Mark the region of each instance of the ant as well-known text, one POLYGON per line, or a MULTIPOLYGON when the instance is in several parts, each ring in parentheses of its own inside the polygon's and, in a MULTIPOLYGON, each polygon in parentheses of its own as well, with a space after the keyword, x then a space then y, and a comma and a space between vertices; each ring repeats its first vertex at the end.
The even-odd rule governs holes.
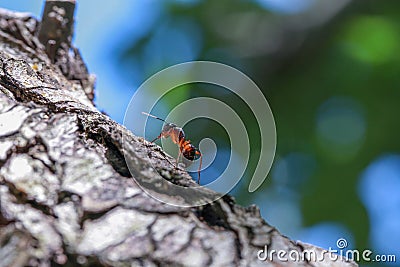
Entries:
POLYGON ((190 141, 185 139, 185 134, 182 128, 179 127, 175 124, 166 122, 166 121, 160 118, 155 116, 148 113, 143 112, 141 113, 145 115, 157 119, 166 123, 158 137, 151 141, 152 144, 157 140, 161 138, 166 138, 170 137, 173 143, 177 144, 179 148, 178 156, 176 161, 178 166, 179 160, 182 154, 186 159, 192 161, 196 160, 200 158, 198 173, 198 178, 197 183, 200 184, 200 174, 202 163, 202 154, 190 141))

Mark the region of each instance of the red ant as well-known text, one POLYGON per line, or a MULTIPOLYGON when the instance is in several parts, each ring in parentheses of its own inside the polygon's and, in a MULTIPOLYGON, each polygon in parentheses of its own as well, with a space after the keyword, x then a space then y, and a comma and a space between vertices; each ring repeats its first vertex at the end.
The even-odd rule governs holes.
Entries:
POLYGON ((193 161, 200 158, 198 173, 198 178, 197 183, 200 184, 200 174, 202 163, 202 154, 195 146, 191 144, 190 140, 185 140, 185 134, 183 129, 172 123, 169 123, 162 119, 148 113, 143 112, 141 113, 145 115, 162 121, 166 123, 158 137, 151 141, 152 144, 157 140, 161 138, 166 138, 170 137, 173 143, 177 144, 179 147, 179 151, 178 156, 176 161, 178 165, 181 154, 188 160, 193 161))

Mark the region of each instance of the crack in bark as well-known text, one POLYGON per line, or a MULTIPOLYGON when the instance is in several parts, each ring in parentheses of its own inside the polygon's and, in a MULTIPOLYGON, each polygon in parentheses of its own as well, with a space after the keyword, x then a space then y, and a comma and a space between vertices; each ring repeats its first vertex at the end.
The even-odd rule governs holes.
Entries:
POLYGON ((115 145, 111 136, 108 132, 100 128, 97 129, 100 130, 96 133, 93 133, 93 131, 84 130, 83 123, 79 119, 79 127, 80 131, 86 135, 86 138, 94 140, 94 141, 103 145, 107 148, 105 156, 110 164, 114 169, 116 171, 122 176, 127 178, 131 178, 132 176, 129 170, 124 157, 120 149, 115 145))
POLYGON ((28 204, 35 209, 40 211, 44 213, 45 215, 54 216, 52 209, 49 206, 39 203, 34 199, 29 199, 28 194, 18 189, 13 183, 5 181, 3 181, 3 184, 7 186, 10 190, 9 192, 14 196, 17 201, 15 202, 18 204, 28 204))

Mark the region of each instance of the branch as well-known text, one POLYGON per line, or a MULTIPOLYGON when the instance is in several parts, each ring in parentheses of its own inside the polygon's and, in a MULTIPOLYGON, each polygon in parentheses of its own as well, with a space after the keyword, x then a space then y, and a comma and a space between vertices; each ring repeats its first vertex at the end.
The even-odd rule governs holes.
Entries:
POLYGON ((38 33, 39 41, 45 46, 47 54, 53 63, 55 62, 57 54, 58 49, 63 46, 69 50, 71 43, 73 31, 73 25, 75 5, 75 0, 46 0, 44 10, 42 15, 42 19, 38 33))

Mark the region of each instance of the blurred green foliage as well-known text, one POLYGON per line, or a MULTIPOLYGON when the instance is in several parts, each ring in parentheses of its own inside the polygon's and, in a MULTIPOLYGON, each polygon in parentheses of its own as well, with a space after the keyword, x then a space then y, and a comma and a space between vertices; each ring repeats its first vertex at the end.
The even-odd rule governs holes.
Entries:
MULTIPOLYGON (((400 145, 399 101, 400 97, 400 1, 353 1, 332 15, 325 8, 334 9, 335 1, 322 1, 303 12, 292 14, 279 14, 269 11, 254 1, 210 1, 165 2, 158 20, 154 22, 147 33, 129 45, 120 57, 122 65, 128 69, 132 65, 141 70, 143 80, 162 68, 188 60, 214 60, 234 66, 248 75, 260 86, 268 100, 275 116, 278 140, 275 169, 279 160, 293 153, 305 154, 307 159, 288 167, 290 177, 286 179, 279 177, 279 172, 272 171, 268 180, 259 191, 253 194, 247 193, 248 179, 233 191, 239 203, 250 204, 260 195, 282 187, 293 193, 300 204, 303 228, 325 221, 339 222, 346 226, 354 236, 356 247, 369 248, 369 218, 357 192, 357 187, 362 171, 375 159, 386 152, 399 153, 400 145), (179 42, 187 42, 187 47, 179 42)), ((246 173, 246 178, 251 175, 258 159, 259 133, 255 119, 250 110, 237 96, 214 90, 212 85, 197 84, 189 87, 180 95, 167 96, 164 104, 171 107, 188 98, 196 96, 209 96, 222 100, 236 109, 248 128, 252 143, 251 163, 246 173)), ((206 122, 199 122, 198 127, 186 126, 187 135, 196 140, 209 136, 215 139, 221 138, 228 145, 226 133, 206 122)))

